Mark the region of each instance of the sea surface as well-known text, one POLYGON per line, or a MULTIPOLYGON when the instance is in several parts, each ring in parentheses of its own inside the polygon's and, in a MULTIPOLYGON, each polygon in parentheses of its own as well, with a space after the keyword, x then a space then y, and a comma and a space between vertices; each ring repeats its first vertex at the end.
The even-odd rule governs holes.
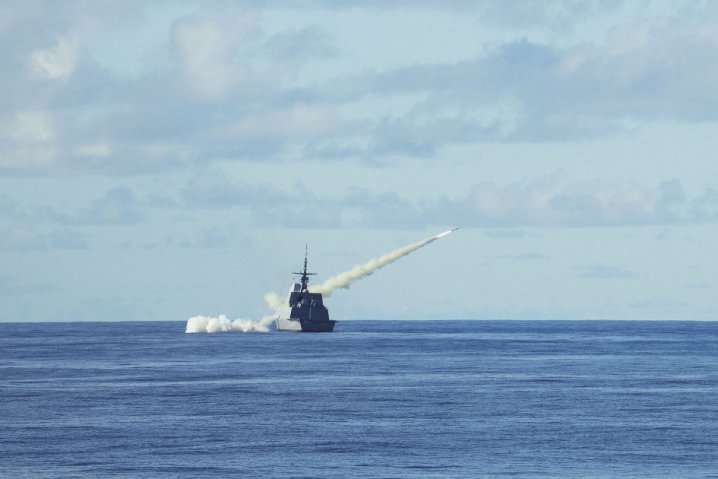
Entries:
POLYGON ((0 324, 0 478, 9 478, 482 478, 718 478, 718 322, 503 321, 341 321, 333 334, 254 333, 185 334, 185 322, 24 324, 0 324))

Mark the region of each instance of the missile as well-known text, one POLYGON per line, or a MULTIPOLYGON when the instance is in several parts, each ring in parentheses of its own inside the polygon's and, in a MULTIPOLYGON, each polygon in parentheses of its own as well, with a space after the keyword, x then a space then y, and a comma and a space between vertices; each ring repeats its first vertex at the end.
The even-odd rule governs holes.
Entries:
POLYGON ((456 227, 454 228, 438 234, 433 238, 437 239, 441 238, 460 228, 458 227, 456 227))

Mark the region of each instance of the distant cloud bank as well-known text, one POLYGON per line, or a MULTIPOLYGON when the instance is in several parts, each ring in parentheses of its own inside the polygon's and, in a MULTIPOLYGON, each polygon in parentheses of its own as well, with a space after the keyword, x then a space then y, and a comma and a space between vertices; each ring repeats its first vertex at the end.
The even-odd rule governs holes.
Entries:
POLYGON ((708 122, 718 121, 718 62, 708 60, 718 56, 718 7, 711 1, 646 12, 644 19, 621 19, 622 2, 527 2, 349 2, 345 5, 317 1, 301 3, 315 11, 339 17, 361 7, 363 15, 392 15, 399 11, 444 11, 445 15, 472 16, 476 22, 522 33, 518 39, 504 36, 465 48, 473 53, 463 60, 447 62, 402 62, 380 69, 360 64, 338 68, 352 53, 343 49, 340 33, 327 23, 268 29, 265 17, 284 8, 297 13, 292 2, 239 2, 234 5, 207 5, 181 13, 164 4, 106 2, 90 6, 86 3, 26 2, 26 7, 3 7, 7 14, 0 37, 3 99, 0 111, 0 172, 38 175, 63 173, 150 174, 219 161, 285 161, 289 158, 319 158, 329 161, 374 161, 399 156, 408 160, 433 158, 447 146, 502 142, 566 142, 630 133, 638 125, 655 121, 708 122), (134 29, 149 40, 123 49, 123 54, 115 61, 107 41, 99 41, 107 30, 130 43, 134 29), (613 15, 616 25, 591 39, 570 34, 572 26, 589 29, 588 16, 605 20, 613 15), (527 36, 532 26, 540 24, 565 40, 553 41, 545 35, 527 36), (155 26, 152 19, 164 15, 172 20, 155 26))

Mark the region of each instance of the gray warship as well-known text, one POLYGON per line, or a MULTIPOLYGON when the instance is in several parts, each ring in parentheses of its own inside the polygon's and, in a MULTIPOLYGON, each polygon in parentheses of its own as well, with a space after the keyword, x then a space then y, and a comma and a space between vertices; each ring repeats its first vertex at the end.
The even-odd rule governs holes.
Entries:
POLYGON ((289 300, 290 314, 288 318, 282 318, 281 316, 276 319, 276 326, 278 331, 301 332, 332 332, 334 328, 336 321, 329 318, 328 310, 323 304, 322 293, 309 293, 308 286, 309 276, 317 274, 307 272, 307 251, 305 251, 304 267, 302 273, 294 272, 295 275, 301 275, 299 283, 294 282, 290 291, 289 300))

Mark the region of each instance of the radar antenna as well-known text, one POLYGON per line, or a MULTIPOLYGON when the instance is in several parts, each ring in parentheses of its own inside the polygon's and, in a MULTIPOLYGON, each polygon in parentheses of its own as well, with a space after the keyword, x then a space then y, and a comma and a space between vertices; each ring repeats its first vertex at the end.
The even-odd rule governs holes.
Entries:
POLYGON ((318 273, 307 273, 308 249, 308 245, 305 245, 305 255, 303 272, 299 273, 300 272, 293 272, 293 274, 301 275, 301 291, 304 291, 308 289, 308 275, 315 275, 318 273))

